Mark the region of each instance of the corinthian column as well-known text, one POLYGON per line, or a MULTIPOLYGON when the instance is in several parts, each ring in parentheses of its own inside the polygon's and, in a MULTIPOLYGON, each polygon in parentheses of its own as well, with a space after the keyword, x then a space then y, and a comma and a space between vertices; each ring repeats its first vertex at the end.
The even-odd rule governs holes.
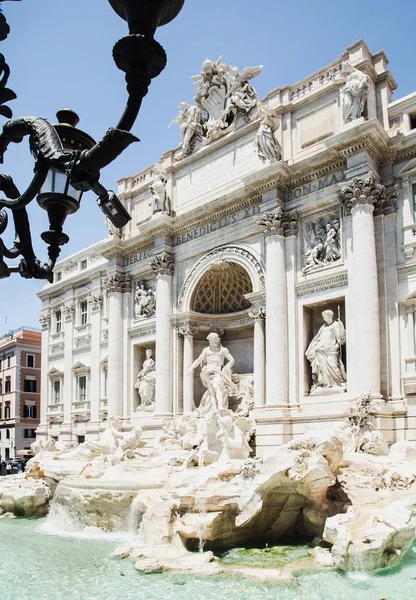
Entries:
POLYGON ((351 212, 353 247, 352 255, 349 259, 349 282, 347 312, 347 332, 352 330, 353 334, 348 335, 347 342, 348 357, 347 374, 347 391, 354 396, 370 391, 374 394, 380 394, 380 339, 379 316, 379 301, 375 237, 373 215, 375 203, 383 200, 385 188, 377 183, 371 173, 366 177, 353 179, 348 185, 342 187, 340 196, 346 210, 351 212))
POLYGON ((266 406, 279 406, 287 404, 288 376, 287 349, 287 306, 285 260, 285 242, 284 233, 288 226, 288 219, 279 206, 275 213, 268 213, 256 222, 263 227, 263 232, 266 237, 266 366, 266 406))
POLYGON ((172 278, 174 267, 173 255, 163 251, 163 253, 154 257, 150 264, 156 275, 156 355, 155 359, 156 367, 156 386, 155 413, 167 415, 172 414, 173 407, 172 398, 172 328, 170 319, 172 312, 172 278))
POLYGON ((51 318, 51 314, 49 310, 42 313, 39 318, 42 330, 42 342, 41 365, 41 390, 42 390, 40 406, 40 422, 37 431, 37 435, 46 435, 48 430, 47 412, 50 395, 51 394, 50 387, 51 385, 48 379, 48 374, 49 340, 51 318))
POLYGON ((108 332, 108 382, 107 386, 108 404, 108 415, 119 418, 123 416, 122 405, 123 356, 123 293, 131 291, 131 277, 127 275, 116 273, 108 276, 104 283, 104 288, 108 295, 108 321, 109 325, 108 332))
POLYGON ((265 310, 262 306, 249 312, 249 316, 254 320, 254 363, 253 367, 254 375, 254 408, 262 408, 265 403, 265 339, 264 328, 265 310))
POLYGON ((194 360, 193 341, 193 337, 198 333, 198 328, 189 326, 179 329, 179 334, 184 338, 183 363, 183 413, 191 413, 195 409, 194 400, 194 374, 188 372, 194 360))

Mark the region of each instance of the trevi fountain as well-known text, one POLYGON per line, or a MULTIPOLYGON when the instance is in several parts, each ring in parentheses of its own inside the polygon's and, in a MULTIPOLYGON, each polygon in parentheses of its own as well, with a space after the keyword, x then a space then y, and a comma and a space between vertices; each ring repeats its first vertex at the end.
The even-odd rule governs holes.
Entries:
POLYGON ((416 374, 415 328, 416 282, 414 197, 416 192, 415 95, 391 102, 395 83, 384 52, 372 54, 363 39, 350 46, 337 61, 290 87, 277 88, 260 101, 250 81, 262 71, 261 66, 240 70, 219 60, 206 60, 194 81, 197 85, 194 105, 182 102, 177 120, 183 138, 180 146, 143 173, 120 180, 119 196, 135 215, 122 232, 110 226, 105 240, 56 265, 57 280, 42 289, 42 407, 33 455, 24 473, 0 478, 0 534, 8 543, 1 561, 1 600, 79 599, 86 600, 172 599, 289 600, 398 600, 415 598, 416 560, 416 374))

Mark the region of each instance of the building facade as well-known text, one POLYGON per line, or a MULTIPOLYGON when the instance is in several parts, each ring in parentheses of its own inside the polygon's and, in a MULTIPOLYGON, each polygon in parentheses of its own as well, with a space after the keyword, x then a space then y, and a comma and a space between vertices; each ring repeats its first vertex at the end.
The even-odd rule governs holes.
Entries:
POLYGON ((36 431, 40 421, 41 373, 41 332, 30 328, 22 327, 6 335, 0 339, 0 454, 3 460, 12 459, 30 449, 31 443, 35 441, 36 431))
POLYGON ((141 424, 148 439, 157 435, 166 419, 198 408, 208 385, 191 366, 205 346, 208 333, 217 331, 233 359, 234 402, 243 400, 256 422, 256 444, 259 454, 310 429, 341 423, 351 402, 367 391, 379 400, 379 423, 388 440, 416 439, 416 363, 415 330, 416 289, 415 222, 416 166, 416 93, 392 102, 392 93, 396 86, 384 52, 372 53, 362 39, 348 48, 336 61, 292 86, 272 90, 262 101, 258 98, 251 81, 260 74, 261 66, 238 71, 220 60, 204 62, 192 105, 183 102, 177 119, 182 135, 181 147, 165 153, 158 164, 119 182, 119 195, 133 218, 123 231, 111 230, 107 239, 56 265, 55 282, 42 290, 42 408, 39 435, 52 435, 68 442, 97 437, 108 415, 116 416, 125 429, 141 424))

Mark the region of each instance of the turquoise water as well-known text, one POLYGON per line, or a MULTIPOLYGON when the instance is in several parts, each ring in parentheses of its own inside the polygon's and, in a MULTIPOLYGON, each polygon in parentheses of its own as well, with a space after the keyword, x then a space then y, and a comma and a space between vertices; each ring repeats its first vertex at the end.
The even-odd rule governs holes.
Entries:
POLYGON ((70 538, 42 533, 43 520, 0 519, 0 600, 279 600, 404 600, 416 600, 416 547, 409 552, 399 568, 373 576, 362 574, 345 575, 334 571, 316 571, 298 576, 294 585, 258 583, 238 576, 224 576, 208 577, 161 574, 157 575, 143 575, 134 570, 133 561, 113 559, 108 556, 119 543, 114 539, 88 539, 84 537, 70 538))

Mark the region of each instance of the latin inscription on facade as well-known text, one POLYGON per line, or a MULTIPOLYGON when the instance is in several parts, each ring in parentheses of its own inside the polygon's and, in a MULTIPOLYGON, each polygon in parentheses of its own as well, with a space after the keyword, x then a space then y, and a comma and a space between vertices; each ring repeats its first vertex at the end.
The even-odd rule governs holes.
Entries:
POLYGON ((124 267, 130 266, 137 263, 150 258, 153 254, 151 249, 146 249, 126 258, 124 262, 124 267))
POLYGON ((342 172, 337 172, 322 178, 316 180, 303 185, 292 190, 288 194, 288 200, 299 199, 307 195, 312 193, 317 192, 325 188, 333 185, 338 184, 345 179, 345 174, 342 172))
POLYGON ((216 232, 225 227, 237 223, 260 213, 260 205, 255 205, 242 210, 218 220, 210 222, 183 234, 175 237, 174 246, 178 246, 182 244, 202 237, 210 233, 216 232))

